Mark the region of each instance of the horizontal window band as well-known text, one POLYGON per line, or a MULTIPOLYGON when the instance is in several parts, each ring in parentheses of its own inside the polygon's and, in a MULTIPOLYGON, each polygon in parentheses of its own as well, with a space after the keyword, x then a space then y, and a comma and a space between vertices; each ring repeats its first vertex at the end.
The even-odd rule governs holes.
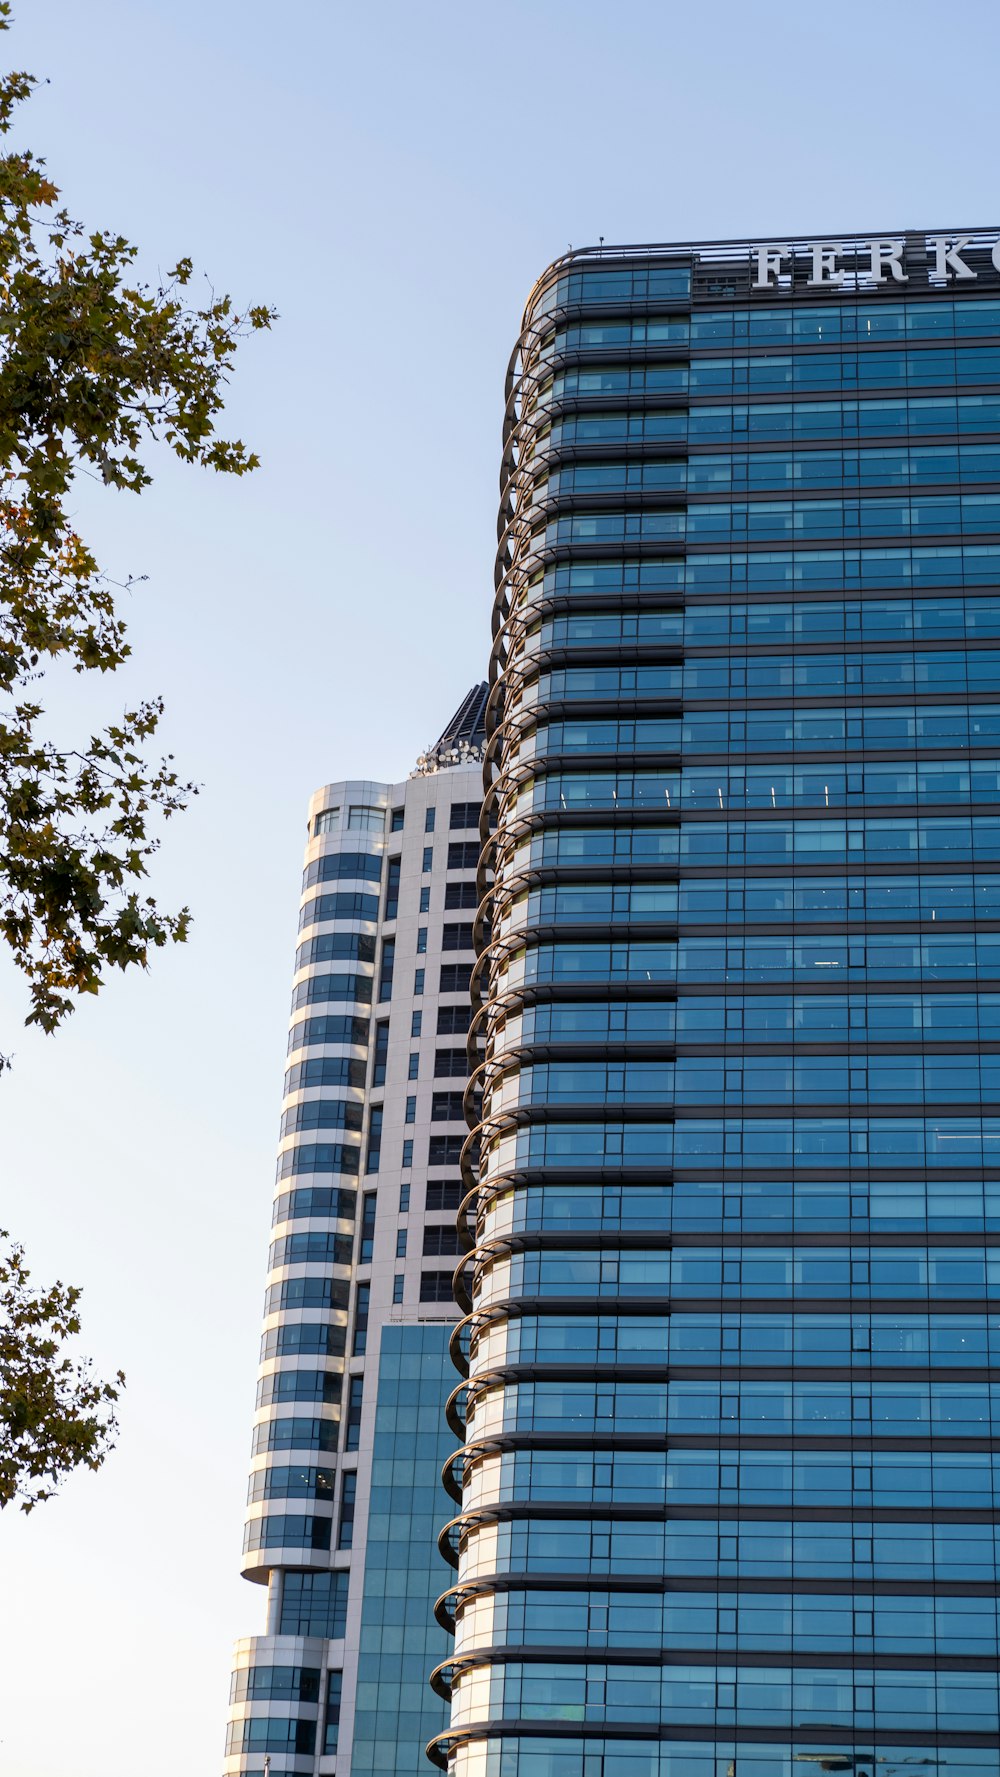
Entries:
MULTIPOLYGON (((923 335, 902 330, 897 335, 872 338, 859 330, 826 339, 777 332, 769 338, 733 333, 727 342, 715 343, 692 332, 669 339, 564 344, 528 360, 522 373, 522 381, 542 380, 568 367, 596 371, 608 368, 635 368, 693 358, 697 363, 730 365, 735 357, 751 367, 768 364, 776 355, 799 363, 845 359, 872 364, 886 354, 918 355, 927 352, 952 352, 964 348, 989 351, 997 348, 997 330, 969 331, 956 329, 923 335)), ((694 327, 699 317, 690 300, 687 309, 671 313, 664 302, 662 315, 679 325, 688 314, 694 327)), ((596 327, 601 312, 597 305, 581 309, 580 325, 596 327)), ((844 295, 831 284, 825 300, 837 300, 836 323, 840 325, 844 295)), ((869 391, 859 377, 849 379, 863 400, 869 391)), ((911 314, 912 294, 908 291, 895 297, 906 302, 911 314)), ((717 312, 730 307, 730 299, 718 297, 717 312)), ((770 300, 788 293, 771 289, 770 300)), ((945 298, 945 291, 934 291, 940 300, 945 298)), ((621 322, 624 318, 620 311, 612 319, 621 322)), ((795 292, 798 305, 805 293, 795 292)), ((807 391, 796 389, 800 399, 807 391)))
MULTIPOLYGON (((593 537, 545 541, 531 546, 517 543, 510 564, 512 571, 533 572, 539 567, 554 568, 572 566, 574 562, 603 562, 622 558, 626 551, 632 560, 652 559, 695 564, 700 560, 732 552, 758 560, 781 549, 793 549, 798 544, 782 531, 771 538, 757 540, 741 532, 736 539, 721 537, 698 542, 685 535, 620 535, 614 538, 593 537)), ((802 551, 827 548, 835 549, 840 540, 848 550, 914 549, 960 547, 962 543, 976 547, 1000 543, 1000 528, 957 534, 948 531, 899 534, 894 532, 862 534, 853 528, 848 532, 838 531, 828 536, 801 536, 802 551)), ((891 585, 888 577, 877 579, 880 589, 891 585)), ((737 583, 746 584, 744 576, 737 583)))
MULTIPOLYGON (((749 826, 765 823, 775 827, 802 823, 838 821, 844 823, 878 820, 903 821, 910 813, 926 820, 968 821, 976 815, 993 819, 1000 803, 990 797, 938 803, 920 799, 915 792, 906 802, 877 802, 874 796, 824 805, 789 802, 778 808, 735 806, 727 808, 668 808, 658 806, 648 809, 600 804, 580 808, 591 826, 605 823, 615 817, 624 824, 637 815, 653 815, 658 825, 692 829, 696 827, 729 827, 735 822, 749 826)), ((501 838, 526 819, 540 817, 544 829, 556 815, 556 825, 568 825, 569 809, 542 805, 537 809, 512 813, 499 830, 501 838)), ((558 782, 557 773, 533 772, 521 787, 527 790, 544 783, 549 774, 558 782)), ((933 872, 938 866, 914 853, 907 868, 933 872)), ((729 871, 739 873, 742 854, 730 854, 729 871)), ((676 865, 681 882, 685 875, 685 862, 682 858, 676 865)), ((980 869, 988 867, 989 859, 978 863, 980 869)), ((776 861, 778 868, 785 858, 780 853, 776 861)), ((573 776, 585 777, 583 770, 573 776)), ((864 832, 861 827, 847 831, 864 832)))
MULTIPOLYGON (((939 1122, 993 1118, 999 1106, 995 1087, 978 1091, 970 1085, 970 1097, 939 1096, 932 1085, 924 1090, 916 1079, 905 1095, 894 1099, 874 1081, 877 1096, 871 1097, 859 1087, 833 1087, 820 1098, 810 1099, 805 1079, 791 1080, 772 1099, 751 1078, 744 1098, 742 1083, 707 1085, 702 1096, 684 1086, 676 1097, 672 1079, 664 1080, 661 1100, 647 1092, 640 1103, 629 1103, 628 1090, 617 1086, 608 1098, 566 1096, 556 1087, 549 1098, 543 1085, 519 1098, 502 1101, 478 1123, 470 1125, 488 1139, 514 1128, 530 1129, 570 1122, 588 1125, 654 1122, 677 1126, 693 1120, 723 1125, 786 1117, 791 1109, 797 1120, 817 1123, 855 1118, 877 1126, 882 1118, 905 1124, 925 1115, 939 1122)), ((772 1045, 725 1045, 725 1063, 732 1071, 743 1061, 755 1072, 763 1064, 762 1051, 791 1070, 805 1070, 807 1054, 772 1045)), ((552 1066, 576 1066, 568 1052, 553 1043, 538 1052, 526 1047, 518 1054, 505 1078, 511 1083, 530 1073, 550 1055, 552 1066)), ((621 1067, 659 1050, 656 1045, 638 1046, 627 1043, 592 1045, 586 1052, 588 1066, 602 1062, 621 1067)), ((945 1062, 960 1049, 941 1054, 940 1040, 934 1047, 906 1045, 882 1052, 896 1057, 925 1055, 931 1063, 945 1062)), ((825 1059, 841 1054, 859 1067, 878 1058, 875 1050, 833 1045, 819 1054, 825 1059)), ((664 1061, 664 1069, 681 1069, 686 1061, 698 1059, 683 1053, 664 1061)), ((988 1054, 964 1044, 961 1049, 970 1056, 988 1054)), ((676 1155, 665 1163, 679 1172, 676 1155)), ((880 1172, 880 1155, 873 1157, 873 1170, 880 1172)), ((970 1161, 979 1175, 980 1163, 970 1161)))
MULTIPOLYGON (((787 1451, 791 1432, 760 1434, 733 1432, 696 1434, 658 1433, 620 1433, 546 1432, 524 1429, 517 1431, 496 1431, 475 1435, 455 1454, 465 1459, 500 1451, 644 1451, 665 1453, 675 1450, 701 1450, 715 1452, 787 1451)), ((797 1455, 817 1451, 934 1454, 966 1453, 979 1454, 1000 1454, 1000 1437, 944 1437, 931 1433, 926 1435, 864 1436, 857 1432, 844 1435, 805 1431, 800 1424, 795 1431, 797 1455)))
MULTIPOLYGON (((522 889, 566 883, 607 881, 617 886, 654 881, 687 890, 703 881, 718 882, 721 876, 735 886, 776 879, 776 864, 748 859, 740 853, 732 864, 690 862, 676 857, 648 863, 625 855, 563 866, 545 858, 509 869, 507 858, 501 860, 493 905, 522 889)), ((967 856, 918 865, 915 859, 888 861, 865 858, 862 869, 849 871, 871 881, 911 880, 915 877, 938 879, 990 876, 1000 873, 1000 864, 967 856)), ((794 887, 797 882, 826 882, 848 874, 848 866, 795 861, 781 876, 794 887)), ((603 811, 596 811, 589 824, 592 831, 603 831, 605 817, 603 811)), ((547 826, 528 837, 545 839, 547 826)), ((872 921, 871 929, 876 932, 882 921, 872 921)), ((688 991, 705 991, 695 984, 688 991)), ((665 826, 676 827, 677 822, 665 822, 665 826)))
MULTIPOLYGON (((512 659, 535 658, 516 626, 563 615, 611 611, 631 615, 652 609, 670 613, 696 613, 704 603, 746 606, 747 589, 739 582, 734 590, 731 583, 704 593, 679 584, 656 589, 620 586, 570 589, 553 585, 510 610, 507 627, 494 639, 494 650, 510 648, 512 659)), ((915 589, 912 583, 874 588, 859 581, 849 592, 851 602, 878 602, 885 598, 964 597, 991 596, 993 589, 985 583, 977 590, 960 582, 915 589)), ((837 595, 806 583, 767 597, 781 603, 843 603, 837 595)), ((620 647, 626 654, 634 648, 641 653, 644 643, 631 640, 613 644, 616 659, 620 647)), ((569 655, 578 652, 572 644, 557 644, 569 655)), ((587 644, 590 652, 598 652, 600 643, 587 644)), ((750 648, 765 644, 748 643, 750 648)))
MULTIPOLYGON (((789 998, 810 1002, 820 997, 848 992, 843 981, 822 980, 766 982, 743 981, 727 986, 726 982, 690 982, 673 979, 661 982, 645 982, 624 977, 619 981, 575 981, 567 979, 519 983, 517 987, 494 985, 484 1001, 492 1011, 507 1011, 513 1002, 524 1001, 530 1005, 585 1001, 608 1005, 630 1000, 656 1000, 670 1005, 706 997, 723 997, 731 1002, 749 996, 756 999, 789 998)), ((1000 991, 969 977, 921 978, 911 975, 895 981, 863 979, 852 984, 856 1002, 861 994, 910 997, 947 994, 973 998, 980 992, 1000 991)))
MULTIPOLYGON (((767 1745, 828 1747, 832 1735, 841 1736, 852 1731, 839 1728, 822 1730, 809 1726, 790 1729, 784 1720, 770 1727, 736 1725, 732 1719, 716 1726, 692 1725, 679 1720, 650 1724, 527 1718, 498 1717, 474 1722, 452 1729, 443 1729, 432 1745, 447 1747, 500 1739, 511 1741, 558 1738, 607 1742, 612 1748, 617 1742, 658 1741, 699 1741, 708 1744, 742 1742, 767 1745)), ((857 1729, 851 1736, 866 1747, 894 1749, 911 1746, 926 1751, 930 1739, 934 1750, 941 1748, 996 1750, 996 1734, 942 1730, 915 1732, 888 1728, 877 1730, 857 1729)), ((445 1768, 443 1756, 432 1761, 445 1768)))
MULTIPOLYGON (((769 486, 731 478, 727 485, 712 489, 689 477, 674 487, 647 485, 626 479, 604 486, 576 485, 572 476, 573 456, 557 448, 546 464, 552 477, 571 471, 566 484, 518 504, 510 518, 510 526, 536 531, 577 518, 599 517, 608 518, 671 512, 696 518, 711 511, 738 506, 747 518, 757 509, 816 501, 862 508, 870 501, 893 502, 899 508, 923 501, 956 501, 1000 492, 1000 477, 975 475, 974 471, 916 479, 857 479, 832 471, 827 479, 775 481, 769 486)), ((825 542, 848 538, 850 546, 866 547, 881 537, 894 547, 918 534, 921 546, 929 531, 898 528, 879 533, 869 521, 853 515, 837 527, 833 513, 830 528, 819 534, 794 532, 796 539, 825 542)), ((751 550, 765 540, 740 526, 703 540, 682 532, 693 556, 700 548, 726 546, 732 537, 738 548, 751 550)), ((960 509, 943 534, 950 541, 991 536, 989 530, 963 529, 960 509)), ((674 451, 673 462, 699 465, 712 463, 711 454, 674 451)), ((661 462, 667 451, 646 447, 639 461, 661 462)), ((631 544, 639 538, 629 529, 617 540, 631 544)), ((630 455, 617 459, 629 468, 637 466, 637 458, 630 455)), ((597 456, 602 466, 612 458, 610 450, 597 456)), ((775 534, 785 543, 790 533, 782 529, 775 534)), ((795 448, 785 456, 800 456, 795 448)), ((577 543, 593 539, 572 538, 577 543)))
MULTIPOLYGON (((658 747, 643 747, 625 740, 620 743, 574 747, 554 747, 530 753, 516 763, 521 774, 510 786, 510 792, 524 790, 550 776, 558 779, 586 764, 586 769, 606 773, 617 765, 630 772, 651 770, 679 770, 682 790, 685 769, 711 770, 718 761, 720 773, 737 762, 748 771, 776 764, 785 767, 864 766, 897 763, 899 748, 878 750, 860 745, 852 752, 809 753, 808 747, 797 746, 752 749, 733 747, 720 755, 692 749, 679 753, 658 747), (768 760, 768 750, 780 756, 768 760)), ((778 808, 756 808, 737 801, 734 792, 726 792, 732 796, 727 808, 714 810, 679 801, 679 811, 682 822, 705 814, 724 814, 728 818, 758 815, 807 818, 814 805, 784 798, 778 808)), ((882 808, 896 813, 901 806, 930 807, 924 795, 908 791, 909 802, 879 802, 875 793, 851 790, 847 795, 834 795, 815 810, 828 819, 830 810, 846 808, 852 820, 882 808)), ((943 749, 915 744, 906 765, 953 763, 975 767, 980 758, 984 764, 995 762, 996 748, 943 749)), ((674 872, 684 872, 686 863, 670 860, 674 872)), ((979 806, 969 796, 960 806, 979 806)), ((545 721, 560 711, 545 709, 545 721)), ((987 796, 979 800, 994 807, 987 796)))
MULTIPOLYGON (((656 1596, 692 1592, 713 1596, 735 1593, 740 1595, 801 1597, 830 1596, 855 1598, 858 1609, 863 1609, 868 1599, 898 1596, 945 1598, 995 1598, 997 1585, 991 1581, 958 1581, 911 1579, 804 1578, 800 1576, 771 1579, 730 1574, 681 1575, 593 1574, 545 1573, 538 1569, 481 1574, 454 1583, 444 1595, 452 1607, 480 1595, 561 1591, 602 1594, 618 1591, 656 1596)), ((987 1659, 986 1669, 1000 1669, 1000 1655, 987 1659)), ((909 1655, 925 1666, 927 1659, 909 1655)), ((896 1656, 882 1656, 890 1665, 896 1656)))
MULTIPOLYGON (((588 418, 603 412, 635 414, 649 410, 686 411, 690 419, 707 410, 749 405, 794 407, 819 403, 859 405, 870 401, 891 402, 992 395, 998 391, 995 381, 926 383, 901 379, 880 385, 851 378, 811 386, 791 385, 779 388, 750 387, 748 382, 711 387, 685 386, 643 389, 636 388, 593 391, 565 390, 536 399, 536 389, 552 371, 548 360, 544 371, 529 369, 519 392, 529 405, 515 424, 522 451, 554 422, 577 416, 588 418)), ((759 359, 742 340, 738 348, 739 354, 763 363, 770 354, 762 342, 759 359)), ((881 349, 919 351, 923 346, 915 340, 911 343, 896 342, 881 349)), ((970 436, 956 427, 954 433, 940 433, 941 438, 970 436)), ((696 357, 710 361, 709 350, 699 345, 696 357)), ((852 438, 861 434, 861 426, 848 428, 852 438)), ((732 358, 731 348, 720 351, 719 358, 732 358)), ((942 349, 953 350, 956 342, 952 337, 942 349)), ((800 348, 800 356, 812 355, 813 348, 800 348)), ((899 439, 897 430, 887 434, 891 441, 899 439)), ((679 359, 680 354, 672 351, 664 356, 679 359)), ((637 349, 639 362, 646 354, 637 349)), ((866 357, 872 347, 863 347, 866 357)), ((781 356, 793 355, 783 349, 781 356)))
POLYGON ((468 1381, 477 1394, 498 1384, 506 1387, 533 1381, 579 1381, 593 1378, 595 1382, 661 1382, 668 1390, 672 1382, 697 1380, 731 1382, 737 1389, 741 1382, 859 1383, 869 1381, 880 1384, 926 1382, 986 1384, 1000 1382, 1000 1368, 982 1365, 942 1366, 931 1359, 909 1366, 873 1364, 871 1351, 857 1352, 858 1363, 850 1367, 842 1363, 823 1367, 808 1364, 760 1365, 689 1365, 653 1359, 648 1362, 582 1362, 577 1364, 543 1359, 491 1364, 474 1372, 468 1381))
MULTIPOLYGON (((922 1165, 879 1166, 871 1163, 871 1155, 849 1155, 840 1165, 745 1165, 735 1153, 713 1168, 695 1169, 670 1165, 625 1167, 621 1165, 573 1166, 574 1178, 580 1183, 607 1183, 668 1185, 672 1184, 701 1185, 728 1180, 801 1184, 828 1183, 859 1186, 870 1178, 874 1183, 903 1182, 916 1183, 967 1182, 972 1172, 978 1182, 1000 1181, 1000 1168, 973 1165, 927 1168, 922 1165), (711 1169, 715 1179, 705 1179, 711 1169)), ((477 1188, 489 1189, 493 1193, 523 1185, 559 1184, 570 1169, 536 1162, 501 1167, 477 1188)))
MULTIPOLYGON (((1000 1310, 998 1299, 966 1295, 943 1299, 935 1294, 936 1286, 930 1285, 923 1296, 874 1296, 860 1288, 856 1294, 825 1297, 812 1293, 807 1295, 741 1296, 737 1289, 725 1296, 632 1297, 625 1300, 612 1295, 602 1296, 595 1290, 571 1297, 548 1293, 544 1299, 528 1296, 522 1299, 506 1297, 479 1308, 469 1317, 484 1324, 521 1317, 518 1311, 558 1316, 575 1313, 586 1315, 654 1314, 667 1318, 679 1315, 809 1316, 828 1315, 842 1319, 858 1313, 882 1317, 902 1313, 923 1318, 929 1315, 991 1315, 1000 1310)), ((938 1368, 928 1357, 927 1367, 938 1368)))
POLYGON ((902 1507, 795 1505, 760 1506, 716 1503, 714 1499, 696 1504, 655 1506, 624 1501, 574 1503, 571 1498, 565 1501, 537 1500, 527 1495, 517 1499, 468 1507, 449 1522, 445 1530, 459 1532, 465 1527, 479 1528, 500 1522, 523 1523, 567 1520, 582 1523, 668 1523, 677 1521, 712 1522, 720 1525, 776 1523, 794 1528, 829 1523, 853 1525, 884 1524, 912 1524, 932 1533, 936 1525, 997 1525, 996 1510, 960 1507, 902 1507))
POLYGON ((557 1036, 525 1042, 498 1050, 494 1065, 507 1064, 515 1068, 537 1061, 569 1062, 610 1060, 618 1064, 631 1058, 669 1063, 691 1059, 717 1060, 724 1043, 725 1061, 737 1067, 743 1061, 754 1063, 767 1057, 793 1063, 801 1059, 845 1058, 862 1062, 866 1057, 940 1057, 945 1041, 947 1057, 1000 1054, 1000 1041, 994 1038, 977 1041, 973 1039, 949 1040, 933 1033, 926 1038, 870 1040, 863 1028, 857 1032, 857 1040, 822 1040, 814 1034, 802 1041, 792 1032, 783 1040, 776 1034, 759 1043, 745 1037, 739 1028, 724 1031, 723 1042, 689 1041, 685 1035, 666 1042, 640 1041, 623 1033, 604 1038, 563 1040, 557 1036))
POLYGON ((935 1672, 967 1672, 1000 1673, 1000 1657, 939 1654, 932 1659, 921 1655, 894 1654, 761 1651, 732 1648, 713 1652, 703 1649, 652 1650, 644 1647, 618 1648, 590 1644, 544 1647, 528 1644, 496 1644, 464 1650, 448 1662, 455 1670, 488 1665, 557 1663, 571 1665, 630 1665, 665 1668, 690 1665, 727 1670, 753 1668, 805 1670, 823 1668, 859 1672, 911 1671, 926 1672, 931 1680, 935 1672))

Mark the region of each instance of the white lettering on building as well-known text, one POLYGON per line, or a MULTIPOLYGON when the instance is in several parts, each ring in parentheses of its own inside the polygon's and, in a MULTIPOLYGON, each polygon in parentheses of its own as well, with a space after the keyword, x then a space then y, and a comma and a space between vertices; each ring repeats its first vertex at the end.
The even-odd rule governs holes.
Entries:
POLYGON ((901 239, 871 241, 870 246, 872 283, 881 284, 887 282, 887 271, 895 282, 907 282, 907 276, 902 265, 902 258, 905 242, 901 239))
POLYGON ((783 261, 789 257, 789 249, 785 247, 761 247, 752 248, 757 260, 757 275, 753 288, 769 288, 773 278, 777 278, 783 261))
POLYGON ((960 252, 970 244, 971 236, 956 237, 940 236, 928 238, 928 247, 934 250, 935 258, 935 270, 938 276, 948 279, 952 276, 956 279, 975 279, 977 275, 960 257, 960 252))
POLYGON ((847 244, 825 240, 814 242, 753 244, 749 249, 755 272, 752 288, 762 290, 789 284, 789 272, 798 255, 811 259, 811 274, 807 280, 807 288, 844 286, 849 272, 840 262, 846 255, 852 264, 851 281, 860 289, 908 282, 907 251, 915 249, 917 259, 935 281, 943 283, 977 280, 979 274, 963 256, 974 242, 982 254, 989 250, 992 266, 1000 274, 1000 237, 952 233, 921 237, 854 240, 847 244))
POLYGON ((817 244, 812 247, 812 274, 808 282, 810 287, 843 283, 847 272, 836 267, 836 261, 842 250, 841 244, 817 244))

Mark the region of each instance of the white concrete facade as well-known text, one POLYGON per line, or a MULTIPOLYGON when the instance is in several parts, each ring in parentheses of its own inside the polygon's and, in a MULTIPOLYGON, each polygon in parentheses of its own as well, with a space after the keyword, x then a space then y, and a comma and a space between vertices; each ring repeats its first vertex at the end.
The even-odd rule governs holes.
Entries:
POLYGON ((460 764, 423 770, 396 786, 359 779, 329 783, 310 799, 302 901, 275 1200, 243 1566, 245 1577, 268 1587, 265 1633, 236 1643, 225 1777, 350 1774, 380 1340, 386 1324, 454 1323, 458 1313, 442 1279, 455 1269, 455 1206, 461 1183, 456 1151, 468 1132, 461 1114, 432 1117, 434 1094, 464 1092, 466 1073, 442 1073, 465 1049, 482 775, 474 745, 460 764), (347 1581, 346 1609, 333 1634, 288 1631, 301 1588, 330 1582, 300 1578, 338 1573, 347 1581), (354 1473, 353 1536, 345 1532, 344 1478, 354 1473), (430 1165, 431 1137, 451 1141, 447 1161, 430 1165), (339 1725, 330 1689, 330 1673, 340 1676, 339 1725), (373 1151, 380 1113, 381 1139, 376 1162, 373 1151))

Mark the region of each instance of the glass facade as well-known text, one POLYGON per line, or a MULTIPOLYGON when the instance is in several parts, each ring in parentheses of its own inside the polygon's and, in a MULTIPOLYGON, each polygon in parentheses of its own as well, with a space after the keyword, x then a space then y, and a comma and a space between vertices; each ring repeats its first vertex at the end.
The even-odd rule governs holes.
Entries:
POLYGON ((959 280, 911 235, 906 279, 865 280, 858 254, 842 287, 809 288, 810 253, 785 249, 770 288, 753 288, 751 250, 644 249, 570 255, 538 283, 512 363, 506 418, 487 783, 496 818, 491 928, 477 930, 482 1123, 467 1147, 461 1224, 477 1245, 461 1276, 448 1531, 454 1583, 438 1610, 455 1639, 433 1682, 452 1712, 430 1755, 460 1777, 793 1777, 798 1771, 995 1773, 1000 1722, 994 1477, 1000 1433, 1000 957, 1000 275, 978 241, 959 280))
POLYGON ((420 1774, 426 1767, 422 1747, 442 1727, 447 1711, 426 1685, 427 1673, 446 1656, 447 1638, 428 1613, 428 1601, 439 1594, 448 1576, 435 1543, 440 1515, 440 1469, 452 1446, 440 1409, 452 1382, 448 1324, 385 1325, 382 1335, 374 1435, 351 1773, 420 1774))

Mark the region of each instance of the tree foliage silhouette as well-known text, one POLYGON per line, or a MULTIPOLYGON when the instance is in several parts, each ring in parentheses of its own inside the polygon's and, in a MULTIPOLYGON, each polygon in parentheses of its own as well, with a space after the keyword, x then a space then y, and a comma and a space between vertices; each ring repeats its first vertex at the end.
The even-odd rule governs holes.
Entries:
MULTIPOLYGON (((77 673, 112 674, 131 653, 120 608, 122 589, 105 574, 71 516, 80 476, 90 476, 110 489, 139 494, 151 483, 148 447, 165 445, 184 461, 242 477, 259 463, 241 441, 222 438, 216 428, 237 346, 249 333, 270 327, 274 311, 263 306, 236 307, 229 296, 193 300, 193 262, 182 258, 162 280, 142 281, 136 247, 112 231, 88 231, 68 214, 41 158, 10 146, 0 157, 0 935, 28 983, 28 1021, 52 1033, 84 994, 97 994, 109 970, 146 964, 152 949, 187 937, 189 911, 162 912, 144 883, 160 819, 181 811, 196 786, 181 781, 171 758, 155 758, 149 751, 163 707, 158 696, 147 698, 95 733, 64 737, 51 733, 41 693, 45 673, 58 663, 77 673)), ((79 1331, 78 1290, 59 1284, 40 1296, 31 1295, 22 1250, 14 1244, 0 1268, 0 1506, 19 1496, 26 1508, 49 1496, 57 1480, 78 1464, 98 1468, 114 1436, 114 1406, 123 1378, 102 1384, 63 1348, 79 1331)), ((0 136, 8 142, 19 110, 37 83, 31 75, 15 71, 0 80, 0 136)), ((0 0, 0 30, 10 28, 11 0, 0 0)))

